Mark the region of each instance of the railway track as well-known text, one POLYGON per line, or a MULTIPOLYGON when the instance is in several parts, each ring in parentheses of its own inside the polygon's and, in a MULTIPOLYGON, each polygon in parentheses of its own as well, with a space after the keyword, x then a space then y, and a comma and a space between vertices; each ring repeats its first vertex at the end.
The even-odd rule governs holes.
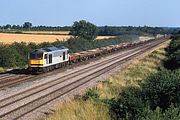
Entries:
POLYGON ((96 78, 106 73, 114 68, 119 65, 124 63, 133 58, 153 48, 165 41, 158 41, 157 43, 153 43, 145 45, 144 48, 137 48, 122 54, 113 58, 108 59, 100 63, 94 65, 90 67, 81 69, 80 71, 76 71, 53 80, 46 83, 40 84, 35 87, 32 88, 18 93, 8 97, 1 99, 0 100, 0 111, 1 111, 0 115, 0 119, 5 120, 13 120, 20 119, 24 116, 54 100, 67 94, 72 91, 73 91, 86 84, 90 83, 96 78))
POLYGON ((12 74, 1 74, 0 77, 0 81, 2 81, 6 79, 14 78, 14 77, 18 75, 12 74))
MULTIPOLYGON (((109 63, 110 61, 119 59, 119 57, 124 57, 128 54, 132 53, 132 50, 129 51, 125 53, 112 58, 102 62, 99 64, 95 64, 87 68, 84 68, 79 71, 79 70, 68 74, 63 76, 60 78, 58 78, 52 81, 47 82, 43 84, 37 85, 38 86, 31 88, 33 89, 29 89, 26 91, 24 91, 24 93, 29 91, 32 90, 34 91, 36 89, 40 89, 38 92, 41 90, 44 90, 57 84, 67 81, 69 79, 73 79, 71 78, 75 77, 80 74, 83 74, 89 71, 101 66, 101 65, 109 63), (61 79, 60 81, 58 80, 61 79), (45 86, 49 86, 47 87, 45 86)), ((17 95, 20 95, 22 98, 22 93, 17 93, 19 94, 14 94, 16 95, 11 96, 11 98, 15 96, 17 97, 17 95)), ((0 100, 0 101, 0 108, 4 107, 1 105, 3 103, 1 102, 5 100, 5 99, 2 100, 0 100)), ((15 101, 19 100, 21 99, 18 99, 15 101)), ((8 98, 6 98, 7 101, 8 98)), ((7 102, 6 106, 8 104, 7 102)))
POLYGON ((51 75, 59 72, 59 70, 55 71, 51 71, 51 72, 40 75, 33 75, 35 76, 31 75, 22 75, 8 74, 7 76, 5 73, 3 77, 0 77, 0 89, 4 89, 5 88, 14 86, 23 82, 30 81, 34 81, 34 80, 43 78, 43 77, 51 75))

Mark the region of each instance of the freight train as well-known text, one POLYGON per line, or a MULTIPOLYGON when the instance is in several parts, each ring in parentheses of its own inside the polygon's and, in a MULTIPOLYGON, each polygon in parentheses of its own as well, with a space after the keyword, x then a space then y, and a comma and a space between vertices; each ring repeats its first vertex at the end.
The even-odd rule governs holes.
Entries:
MULTIPOLYGON (((131 47, 147 43, 158 39, 150 39, 152 40, 141 41, 129 43, 123 43, 116 45, 110 45, 110 46, 93 49, 94 50, 83 51, 79 53, 75 53, 71 54, 68 53, 69 49, 63 46, 57 47, 49 47, 45 48, 37 49, 29 53, 28 59, 29 57, 29 62, 28 66, 29 71, 37 73, 41 73, 51 71, 55 69, 60 68, 64 66, 78 62, 85 61, 96 57, 110 53, 114 52, 112 51, 117 51, 122 49, 131 47)), ((163 38, 158 38, 161 39, 163 38)))

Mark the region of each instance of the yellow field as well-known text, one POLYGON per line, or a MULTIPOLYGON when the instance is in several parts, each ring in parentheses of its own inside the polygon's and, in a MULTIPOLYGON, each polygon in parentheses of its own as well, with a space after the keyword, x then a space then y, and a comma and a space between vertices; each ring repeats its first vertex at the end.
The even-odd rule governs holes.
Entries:
POLYGON ((95 39, 99 40, 104 39, 115 38, 117 36, 99 36, 95 39))
POLYGON ((15 42, 33 42, 37 43, 48 42, 53 42, 57 40, 61 41, 66 40, 72 36, 66 35, 41 35, 25 34, 12 34, 0 33, 0 42, 6 43, 9 44, 15 42))
MULTIPOLYGON (((6 44, 10 44, 14 42, 28 42, 26 43, 32 42, 36 43, 49 42, 53 42, 58 40, 61 41, 65 41, 71 37, 73 36, 67 35, 43 35, 27 34, 14 34, 4 33, 0 33, 0 42, 2 42, 6 44)), ((114 36, 98 36, 97 39, 106 39, 116 37, 114 36)))
POLYGON ((46 34, 59 35, 69 35, 70 31, 24 31, 21 33, 34 34, 46 34))

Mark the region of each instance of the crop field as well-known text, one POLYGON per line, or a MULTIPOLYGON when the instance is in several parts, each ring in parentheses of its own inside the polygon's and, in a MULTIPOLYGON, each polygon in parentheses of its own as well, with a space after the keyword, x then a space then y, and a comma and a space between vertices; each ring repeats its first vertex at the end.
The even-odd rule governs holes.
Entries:
POLYGON ((115 38, 117 36, 99 36, 95 39, 99 40, 104 39, 115 38))
MULTIPOLYGON (((69 38, 73 36, 69 35, 45 35, 29 34, 16 34, 4 33, 0 33, 0 42, 7 44, 10 44, 14 42, 28 42, 26 43, 32 42, 36 43, 49 42, 53 42, 58 40, 61 41, 65 41, 69 39, 69 38)), ((97 37, 98 41, 100 39, 106 39, 116 37, 114 36, 99 36, 97 37)))
POLYGON ((33 34, 44 34, 57 35, 69 35, 70 31, 22 31, 22 33, 33 34))

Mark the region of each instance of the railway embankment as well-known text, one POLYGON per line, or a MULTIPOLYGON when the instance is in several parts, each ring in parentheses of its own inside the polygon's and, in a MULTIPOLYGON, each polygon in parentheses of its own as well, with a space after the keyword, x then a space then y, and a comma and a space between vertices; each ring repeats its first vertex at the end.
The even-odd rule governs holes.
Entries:
MULTIPOLYGON (((164 44, 158 47, 154 50, 142 55, 135 60, 131 61, 132 63, 124 68, 124 69, 119 71, 112 75, 104 81, 100 82, 94 87, 88 90, 80 96, 77 96, 72 100, 67 101, 56 106, 57 110, 53 110, 52 114, 48 115, 44 120, 57 120, 72 119, 76 120, 81 119, 92 120, 99 119, 108 120, 114 118, 120 118, 120 117, 124 118, 141 117, 147 120, 149 116, 156 117, 160 119, 167 118, 168 113, 172 112, 173 109, 174 113, 168 117, 173 117, 174 114, 174 118, 178 116, 178 109, 173 106, 165 110, 168 112, 163 113, 163 110, 157 104, 153 111, 151 107, 155 104, 151 104, 152 106, 149 106, 145 104, 141 104, 142 100, 140 95, 142 89, 141 89, 143 81, 145 81, 144 86, 145 87, 149 86, 156 85, 157 82, 157 86, 156 87, 160 86, 157 81, 153 81, 148 84, 149 78, 153 78, 153 74, 158 80, 158 76, 162 76, 162 73, 168 73, 164 68, 164 63, 167 59, 167 54, 165 50, 169 43, 169 41, 164 44), (142 116, 145 114, 150 114, 147 116, 142 116), (142 110, 145 111, 143 114, 142 110)), ((171 78, 177 75, 171 74, 171 78)), ((158 92, 155 89, 154 92, 158 92)), ((176 78, 173 80, 176 81, 176 78)), ((148 89, 145 90, 148 91, 148 89)), ((162 87, 163 90, 163 86, 162 87)))

